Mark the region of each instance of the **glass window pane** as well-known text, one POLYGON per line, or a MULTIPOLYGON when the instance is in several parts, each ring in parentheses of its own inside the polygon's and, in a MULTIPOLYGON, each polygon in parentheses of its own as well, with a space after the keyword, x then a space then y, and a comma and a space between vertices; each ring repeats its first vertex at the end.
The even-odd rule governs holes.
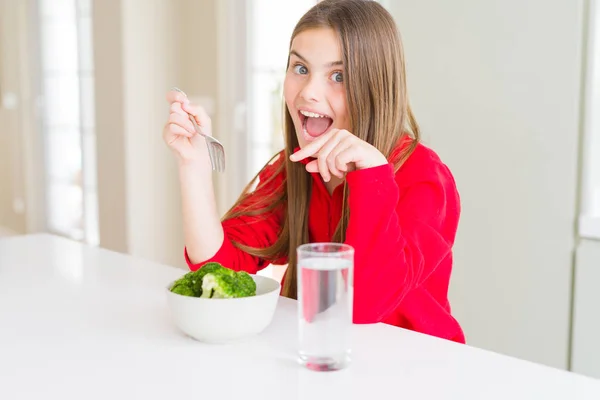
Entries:
POLYGON ((81 182, 81 157, 80 132, 76 129, 53 128, 48 130, 46 137, 46 152, 47 168, 50 179, 64 182, 77 183, 81 182))
POLYGON ((80 186, 58 182, 49 182, 48 189, 48 214, 49 218, 48 223, 51 230, 68 236, 74 239, 79 240, 83 239, 83 222, 82 215, 83 193, 80 186))
POLYGON ((62 72, 76 72, 78 68, 78 60, 76 28, 74 20, 69 23, 64 23, 61 21, 53 21, 43 21, 40 26, 41 34, 41 57, 42 67, 44 71, 62 72))
POLYGON ((79 15, 82 17, 90 17, 92 12, 92 0, 76 0, 78 8, 79 15))
POLYGON ((96 163, 93 66, 91 0, 38 0, 40 21, 40 34, 42 81, 44 100, 44 114, 43 118, 46 170, 47 225, 50 230, 94 245, 98 244, 98 220, 96 185, 96 163))
POLYGON ((75 18, 75 0, 39 0, 39 9, 41 17, 44 18, 59 20, 63 22, 71 23, 75 18))
POLYGON ((294 28, 301 16, 317 2, 313 0, 277 1, 269 0, 256 0, 252 2, 252 23, 249 25, 253 28, 252 35, 252 47, 253 61, 251 65, 256 68, 273 68, 280 69, 285 68, 289 46, 289 41, 294 28), (277 15, 277 18, 265 18, 265 15, 277 15))
POLYGON ((251 117, 251 131, 252 133, 251 142, 259 144, 270 144, 273 139, 275 131, 280 134, 278 127, 282 118, 280 116, 282 100, 281 94, 282 74, 263 72, 256 72, 251 83, 251 102, 253 110, 251 117))
POLYGON ((79 103, 79 79, 77 75, 69 75, 63 76, 51 74, 46 76, 44 84, 45 118, 45 122, 47 126, 57 125, 75 127, 80 126, 79 115, 80 110, 79 103))
POLYGON ((99 245, 99 241, 98 202, 97 193, 94 191, 86 191, 85 196, 85 213, 84 217, 85 225, 85 238, 87 243, 93 246, 99 245))
POLYGON ((79 46, 78 48, 80 60, 80 68, 82 72, 91 72, 93 69, 93 59, 92 36, 92 20, 90 16, 80 18, 79 23, 79 46))
POLYGON ((253 146, 253 156, 250 174, 251 178, 252 177, 257 174, 260 170, 269 160, 274 154, 269 143, 265 145, 257 145, 253 146))

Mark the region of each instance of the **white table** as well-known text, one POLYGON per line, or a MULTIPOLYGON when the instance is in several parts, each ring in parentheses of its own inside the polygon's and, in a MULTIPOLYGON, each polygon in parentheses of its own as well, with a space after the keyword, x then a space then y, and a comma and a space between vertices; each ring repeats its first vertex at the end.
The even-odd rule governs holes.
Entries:
POLYGON ((295 301, 281 298, 273 322, 265 332, 245 342, 232 345, 208 345, 197 342, 178 332, 171 323, 165 301, 165 287, 169 281, 182 275, 185 271, 47 235, 31 235, 0 240, 0 399, 203 399, 377 399, 600 399, 600 381, 381 324, 354 326, 354 357, 352 365, 344 371, 319 373, 305 370, 295 363, 296 310, 295 301))

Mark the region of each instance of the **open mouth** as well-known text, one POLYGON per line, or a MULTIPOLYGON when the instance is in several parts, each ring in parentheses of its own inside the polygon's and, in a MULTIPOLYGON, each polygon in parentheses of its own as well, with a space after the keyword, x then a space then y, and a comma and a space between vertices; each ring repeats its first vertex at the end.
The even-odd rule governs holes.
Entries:
POLYGON ((310 137, 315 138, 321 135, 329 130, 333 123, 333 119, 327 115, 301 110, 299 112, 299 116, 302 126, 303 132, 310 137))

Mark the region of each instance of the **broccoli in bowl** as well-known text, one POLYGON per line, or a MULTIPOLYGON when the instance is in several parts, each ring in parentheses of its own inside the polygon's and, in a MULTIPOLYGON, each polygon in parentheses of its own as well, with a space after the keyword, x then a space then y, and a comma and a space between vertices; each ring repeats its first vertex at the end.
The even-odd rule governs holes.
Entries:
POLYGON ((227 268, 217 262, 213 262, 205 265, 196 271, 189 272, 179 279, 175 281, 171 288, 171 292, 186 296, 204 298, 235 298, 256 296, 256 283, 249 274, 243 271, 237 272, 227 268))

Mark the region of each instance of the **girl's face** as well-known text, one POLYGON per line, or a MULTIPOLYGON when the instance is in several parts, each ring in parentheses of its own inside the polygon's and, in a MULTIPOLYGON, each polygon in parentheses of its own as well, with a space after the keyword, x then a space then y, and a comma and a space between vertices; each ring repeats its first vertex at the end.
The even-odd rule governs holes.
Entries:
POLYGON ((350 130, 347 108, 346 97, 341 51, 336 33, 331 29, 310 29, 298 34, 293 40, 289 57, 289 65, 284 82, 284 96, 287 107, 293 121, 300 148, 333 128, 350 130))

